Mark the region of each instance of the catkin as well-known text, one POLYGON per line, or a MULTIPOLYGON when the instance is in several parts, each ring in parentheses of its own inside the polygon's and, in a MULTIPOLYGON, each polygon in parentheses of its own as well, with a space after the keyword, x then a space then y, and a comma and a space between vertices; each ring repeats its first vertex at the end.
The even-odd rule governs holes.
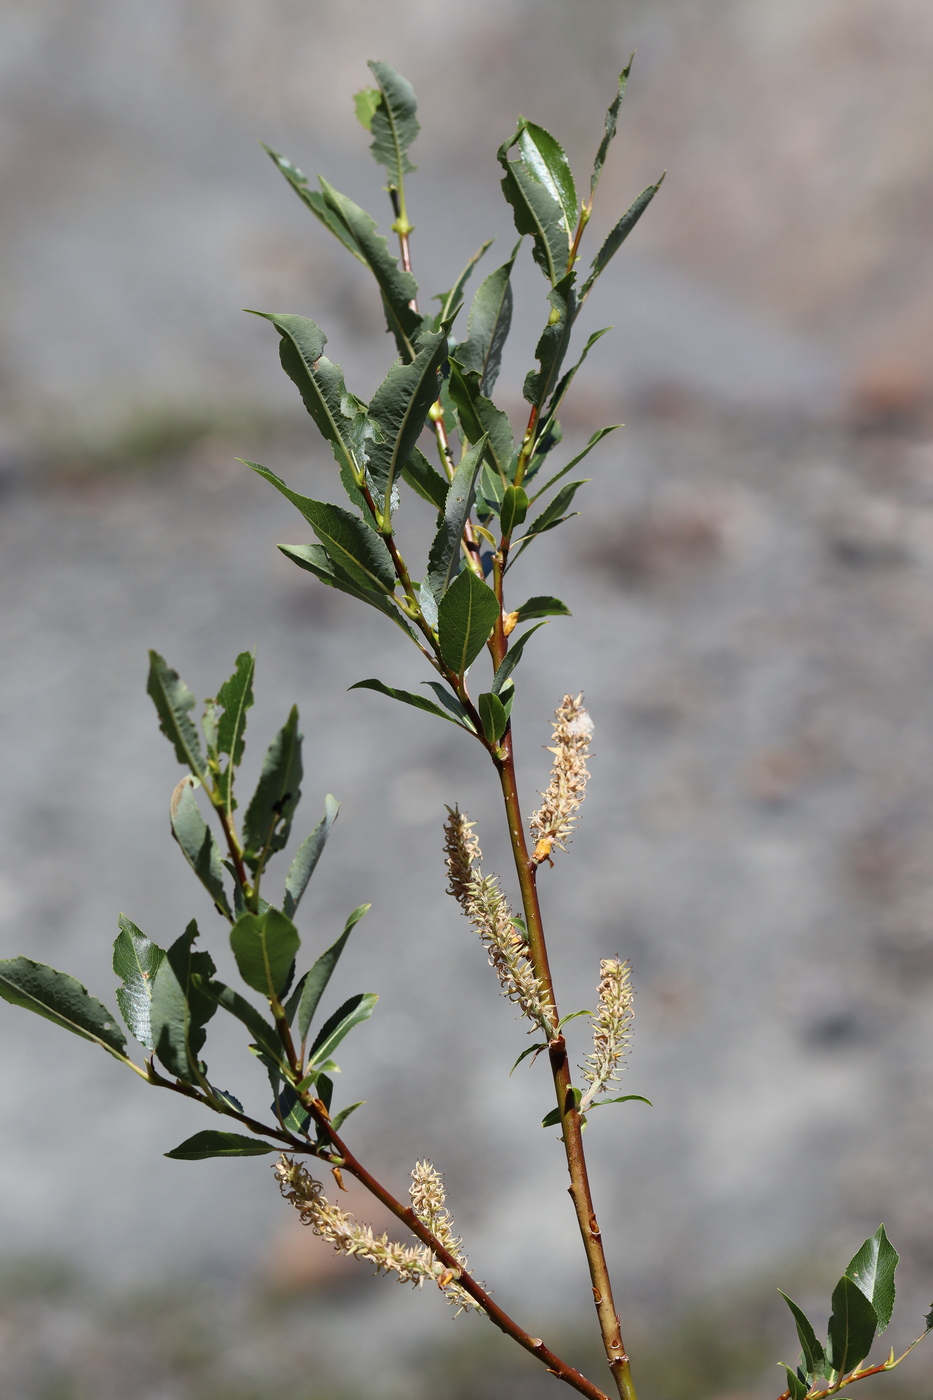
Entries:
POLYGON ((573 832, 583 800, 589 775, 586 762, 594 726, 580 696, 565 695, 555 714, 553 729, 553 744, 548 750, 554 755, 549 784, 542 796, 542 804, 531 818, 530 827, 532 837, 536 842, 532 858, 538 864, 550 861, 554 846, 564 850, 573 832))

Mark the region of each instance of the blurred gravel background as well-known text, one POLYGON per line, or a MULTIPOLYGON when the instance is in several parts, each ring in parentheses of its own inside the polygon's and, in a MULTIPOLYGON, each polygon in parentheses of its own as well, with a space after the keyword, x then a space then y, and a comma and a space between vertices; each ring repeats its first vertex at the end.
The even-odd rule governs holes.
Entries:
MULTIPOLYGON (((349 105, 370 56, 389 58, 415 82, 424 127, 411 191, 421 295, 442 289, 485 236, 512 247, 493 156, 519 110, 562 134, 578 169, 587 170, 619 67, 640 49, 595 221, 599 229, 665 166, 666 186, 587 308, 588 326, 616 324, 588 361, 564 420, 568 450, 602 422, 627 422, 591 459, 581 516, 530 550, 519 593, 557 592, 575 615, 544 628, 524 660, 518 704, 527 806, 546 779, 549 714, 565 690, 584 689, 597 729, 589 797, 573 851, 542 877, 564 1010, 591 1003, 600 956, 630 957, 638 990, 636 1043, 625 1086, 654 1100, 594 1119, 587 1143, 624 1309, 651 1336, 711 1287, 732 1315, 767 1275, 758 1327, 782 1355, 794 1349, 771 1290, 776 1281, 822 1298, 856 1245, 883 1220, 904 1255, 908 1309, 928 1305, 933 1275, 933 1101, 927 1072, 933 1050, 933 379, 933 12, 919 0, 750 1, 426 4, 319 0, 4 0, 0 5, 0 604, 0 945, 70 970, 111 1003, 110 947, 121 908, 160 943, 211 912, 168 835, 167 800, 178 774, 144 691, 146 646, 159 648, 200 696, 213 693, 245 646, 260 654, 246 778, 294 698, 307 736, 303 835, 331 790, 344 808, 302 912, 307 947, 331 940, 351 907, 374 902, 341 966, 336 993, 378 989, 381 1006, 342 1054, 344 1101, 367 1098, 353 1140, 401 1188, 416 1154, 441 1165, 473 1262, 506 1306, 574 1328, 585 1289, 556 1144, 536 1124, 551 1104, 541 1066, 506 1074, 524 1039, 443 887, 442 805, 456 800, 478 819, 488 866, 509 869, 490 778, 455 731, 347 686, 369 674, 412 688, 422 675, 381 620, 298 574, 273 545, 304 538, 298 516, 233 458, 262 460, 300 489, 328 498, 333 474, 278 367, 274 333, 240 307, 301 311, 321 322, 353 388, 367 395, 393 356, 363 272, 300 207, 255 143, 262 138, 383 216, 379 179, 349 105)), ((259 1396, 273 1357, 293 1395, 411 1394, 410 1347, 460 1346, 444 1395, 498 1395, 465 1359, 483 1324, 449 1321, 439 1300, 352 1280, 286 1216, 264 1161, 182 1165, 159 1155, 202 1125, 186 1106, 149 1093, 104 1057, 11 1010, 0 1016, 0 1374, 15 1400, 259 1396), (182 1278, 205 1311, 199 1362, 171 1317, 182 1278), (295 1325, 269 1322, 284 1291, 302 1291, 295 1325), (177 1339, 179 1365, 152 1361, 161 1327, 177 1339)), ((515 408, 544 307, 540 275, 524 266, 506 371, 515 408)), ((657 1378, 660 1400, 718 1395, 694 1341, 684 1378, 657 1378)), ((211 1059, 264 1102, 261 1077, 217 1025, 211 1059)), ((503 1394, 537 1396, 549 1382, 519 1373, 503 1394)), ((728 1395, 763 1358, 738 1351, 728 1395)))

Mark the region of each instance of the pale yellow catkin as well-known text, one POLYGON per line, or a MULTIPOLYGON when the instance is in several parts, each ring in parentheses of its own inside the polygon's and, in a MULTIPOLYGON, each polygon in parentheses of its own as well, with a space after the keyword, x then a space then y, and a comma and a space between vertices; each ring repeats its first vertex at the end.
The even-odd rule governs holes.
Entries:
POLYGON ((589 774, 586 764, 594 725, 582 702, 582 694, 575 696, 565 695, 555 714, 553 729, 553 743, 548 750, 554 755, 549 784, 542 796, 542 803, 530 820, 531 835, 536 842, 532 858, 537 865, 549 860, 555 845, 564 851, 573 832, 584 797, 589 774))
POLYGON ((622 1062, 631 1042, 633 1011, 633 994, 630 965, 618 959, 601 960, 597 1011, 592 1021, 593 1039, 593 1051, 580 1068, 589 1086, 580 1103, 580 1111, 585 1112, 599 1095, 619 1076, 624 1066, 622 1062))

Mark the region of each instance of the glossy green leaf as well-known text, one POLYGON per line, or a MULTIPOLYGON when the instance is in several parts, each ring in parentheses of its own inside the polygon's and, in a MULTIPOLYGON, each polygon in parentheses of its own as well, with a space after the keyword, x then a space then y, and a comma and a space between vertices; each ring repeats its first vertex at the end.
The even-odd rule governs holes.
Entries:
POLYGON ((179 939, 169 947, 154 979, 150 1012, 153 1043, 156 1054, 171 1075, 189 1081, 198 1077, 198 1057, 206 1038, 205 1026, 216 1010, 216 1001, 205 992, 203 984, 210 980, 216 970, 209 952, 195 950, 193 945, 198 936, 197 924, 192 920, 179 939))
POLYGON ((116 992, 118 1005, 125 1022, 134 1036, 142 1045, 151 1050, 153 1045, 150 1011, 154 978, 165 956, 165 951, 149 940, 131 921, 121 914, 118 921, 120 931, 113 945, 113 970, 124 984, 116 992))
POLYGON ((391 593, 395 585, 395 573, 390 554, 382 540, 357 517, 341 507, 312 500, 290 490, 280 478, 259 464, 247 462, 251 469, 268 481, 298 508, 336 564, 361 588, 391 593))
POLYGON ((350 998, 324 1023, 309 1053, 309 1064, 318 1065, 331 1057, 335 1048, 354 1027, 371 1016, 378 998, 377 994, 368 993, 356 995, 350 998))
POLYGON ((500 695, 506 682, 510 677, 521 659, 524 648, 530 638, 538 629, 547 623, 539 622, 513 641, 496 671, 491 687, 493 693, 500 695))
POLYGON ((171 1159, 190 1161, 221 1157, 255 1156, 281 1151, 281 1147, 256 1138, 226 1131, 204 1130, 195 1134, 177 1147, 162 1155, 171 1159))
POLYGON ((872 1305, 875 1313, 879 1334, 885 1330, 891 1319, 895 1298, 895 1273, 899 1258, 898 1253, 891 1244, 882 1225, 874 1235, 866 1240, 847 1267, 845 1273, 855 1283, 872 1305))
POLYGON ((246 984, 270 999, 280 996, 287 981, 300 944, 299 936, 291 920, 275 908, 270 908, 262 915, 246 913, 238 919, 231 930, 230 940, 239 971, 246 984))
POLYGON ((529 503, 528 497, 523 488, 510 485, 505 489, 499 512, 500 524, 503 536, 510 536, 514 529, 520 526, 524 521, 527 514, 529 503))
POLYGON ((301 993, 293 1010, 290 1003, 288 1010, 291 1020, 296 1014, 300 1037, 303 1042, 307 1037, 315 1012, 353 928, 370 909, 371 904, 363 904, 351 913, 339 938, 316 961, 304 978, 301 993))
POLYGON ((303 172, 284 156, 263 144, 265 150, 298 196, 311 211, 362 264, 368 265, 367 258, 346 222, 329 207, 320 191, 312 188, 303 172))
POLYGON ((634 201, 626 212, 610 232, 592 263, 590 272, 581 289, 580 297, 581 301, 585 300, 597 279, 634 228, 660 188, 665 178, 663 174, 656 183, 647 187, 634 201))
POLYGON ((471 275, 474 268, 494 241, 490 239, 484 242, 476 253, 471 257, 458 277, 453 287, 448 292, 437 295, 434 299, 441 303, 441 309, 435 318, 434 329, 439 329, 443 323, 449 323, 453 318, 456 309, 460 304, 465 285, 471 275))
POLYGON ((212 832, 199 810, 194 792, 200 785, 200 781, 188 775, 176 787, 172 796, 170 808, 172 832, 185 857, 220 911, 230 919, 232 914, 223 882, 223 870, 220 849, 212 832))
POLYGON ((389 250, 386 238, 378 234, 374 220, 356 204, 341 194, 320 177, 320 182, 324 203, 336 226, 344 231, 345 239, 355 244, 374 276, 381 291, 388 329, 393 335, 404 359, 415 359, 415 339, 422 326, 422 317, 410 306, 417 296, 417 284, 413 276, 399 267, 397 259, 389 250))
POLYGON ((562 212, 567 246, 567 255, 570 249, 580 212, 580 207, 571 170, 564 150, 552 135, 543 128, 523 120, 518 141, 518 149, 525 166, 559 204, 562 212))
POLYGON ((523 395, 526 401, 542 410, 545 403, 557 383, 569 344, 572 327, 576 312, 576 300, 573 288, 575 274, 571 272, 562 278, 549 292, 548 297, 552 310, 547 323, 538 341, 535 352, 540 368, 527 374, 523 387, 523 395))
POLYGON ((294 545, 278 544, 278 549, 295 564, 313 575, 322 583, 370 605, 394 622, 409 638, 414 635, 411 626, 386 593, 362 587, 332 560, 322 545, 294 545))
POLYGON ((355 1110, 364 1105, 366 1101, 359 1101, 339 1111, 331 1120, 331 1126, 334 1131, 338 1132, 348 1118, 355 1110))
POLYGON ((403 479, 415 490, 417 494, 434 506, 438 511, 444 513, 450 483, 430 463, 418 447, 414 447, 401 473, 403 479))
POLYGON ((215 979, 203 983, 203 990, 208 997, 247 1027, 258 1050, 262 1053, 266 1061, 283 1074, 286 1070, 285 1053, 281 1040, 274 1025, 267 1021, 255 1006, 235 990, 215 979))
POLYGON ((577 490, 583 485, 588 483, 587 478, 574 482, 566 483, 547 506, 534 520, 519 542, 521 546, 513 558, 518 557, 534 538, 556 527, 568 518, 567 509, 572 502, 577 490))
POLYGON ((589 1112, 598 1107, 605 1106, 609 1104, 622 1103, 632 1101, 636 1101, 641 1102, 649 1106, 653 1106, 652 1102, 644 1096, 636 1094, 625 1095, 595 1100, 589 1106, 589 1112))
POLYGON ((479 377, 475 372, 463 370, 457 362, 455 351, 450 363, 449 390, 462 432, 470 443, 476 443, 484 434, 487 438, 486 459, 501 478, 505 479, 513 452, 513 436, 511 423, 507 414, 479 392, 479 377))
POLYGON ((11 959, 0 960, 0 997, 14 1005, 28 1009, 83 1038, 96 1043, 119 1058, 126 1059, 126 1041, 115 1016, 81 984, 74 977, 22 956, 11 959))
POLYGON ((433 690, 441 705, 448 710, 458 723, 472 732, 475 732, 475 727, 467 712, 457 696, 444 684, 434 681, 423 681, 422 684, 433 690))
POLYGON ((362 468, 373 429, 367 427, 368 416, 361 401, 347 391, 342 370, 322 353, 328 338, 312 320, 298 315, 254 312, 250 313, 270 321, 280 334, 280 356, 284 370, 298 388, 306 408, 322 436, 329 444, 342 473, 348 473, 351 484, 362 468))
POLYGON ((505 173, 501 185, 505 198, 512 207, 516 229, 521 235, 530 234, 533 239, 533 257, 554 286, 566 275, 569 252, 569 242, 561 204, 528 166, 522 155, 515 161, 510 160, 509 153, 521 137, 523 128, 521 123, 514 135, 498 149, 497 157, 505 173))
POLYGON ((480 693, 477 702, 477 706, 482 723, 485 736, 488 742, 494 744, 498 743, 505 731, 508 723, 508 715, 498 695, 491 692, 480 693))
MULTIPOLYGON (((542 413, 541 439, 548 437, 557 427, 556 418, 568 390, 577 373, 595 344, 613 328, 605 327, 591 333, 579 358, 573 366, 563 374, 552 393, 551 399, 542 413)), ((586 448, 581 457, 586 455, 586 448)))
POLYGON ((513 304, 510 276, 521 242, 516 245, 508 261, 488 276, 481 284, 474 297, 469 315, 467 339, 456 346, 455 357, 464 370, 474 372, 479 376, 479 392, 488 397, 492 392, 500 370, 502 352, 510 329, 513 304))
POLYGON ((325 815, 299 848, 290 866, 285 883, 284 911, 287 917, 293 917, 317 864, 338 814, 340 805, 332 795, 325 796, 325 815))
POLYGON ((548 1048, 546 1042, 541 1042, 530 1045, 523 1050, 514 1063, 510 1072, 510 1076, 518 1066, 521 1063, 530 1055, 536 1055, 548 1048))
MULTIPOLYGON (((559 480, 566 475, 588 455, 602 439, 623 425, 619 424, 602 428, 592 435, 585 448, 552 477, 530 498, 533 503, 559 480)), ((526 476, 526 484, 534 474, 531 466, 526 476)))
POLYGON ((217 786, 227 811, 232 812, 236 806, 233 796, 234 771, 241 763, 245 747, 245 733, 248 711, 254 704, 253 683, 255 668, 255 652, 243 652, 237 657, 235 671, 219 690, 215 700, 211 702, 214 727, 213 756, 228 755, 229 761, 224 772, 217 777, 217 786))
POLYGON ((246 811, 243 823, 244 859, 254 874, 262 871, 269 857, 287 844, 294 812, 300 797, 300 786, 303 774, 301 753, 302 737, 298 730, 298 709, 293 706, 285 724, 268 747, 255 793, 246 811))
POLYGON ((810 1388, 806 1381, 801 1379, 799 1375, 790 1367, 784 1364, 784 1369, 786 1373, 788 1383, 787 1387, 789 1394, 789 1400, 805 1400, 810 1388))
POLYGON ((426 578, 429 589, 437 602, 444 596, 459 558, 463 531, 474 505, 477 477, 481 468, 487 440, 484 434, 464 455, 455 472, 447 494, 444 516, 431 547, 426 578))
POLYGON ((822 1345, 817 1339, 811 1323, 802 1310, 785 1294, 779 1289, 793 1316, 802 1352, 807 1375, 813 1379, 828 1375, 829 1363, 822 1345))
POLYGON ((518 624, 534 618, 542 618, 555 615, 560 616, 572 616, 571 612, 561 600, 548 596, 536 596, 529 599, 516 610, 518 624))
POLYGON ((469 569, 464 569, 453 581, 439 604, 438 615, 438 642, 443 661, 457 675, 463 675, 482 649, 500 614, 500 606, 495 593, 469 569))
POLYGON ((634 56, 633 54, 619 78, 617 94, 606 113, 604 132, 595 160, 590 185, 591 202, 596 190, 606 159, 609 147, 616 134, 618 115, 631 69, 634 56))
POLYGON ((381 101, 372 109, 369 126, 374 139, 370 149, 375 161, 388 171, 390 185, 397 188, 402 186, 404 175, 417 168, 410 162, 407 152, 421 130, 416 116, 417 104, 412 85, 385 62, 369 61, 369 66, 377 82, 381 101))
POLYGON ((204 761, 197 731, 190 714, 195 705, 195 698, 177 672, 173 670, 157 652, 149 650, 150 665, 147 692, 153 700, 159 717, 160 728, 173 745, 178 760, 203 780, 204 774, 204 761))
MULTIPOLYGON (((441 707, 419 694, 391 687, 376 679, 371 678, 353 684, 349 689, 364 688, 372 690, 459 725, 465 727, 449 709, 441 707)), ((469 725, 469 730, 473 733, 473 726, 469 725)))
POLYGON ((369 414, 380 426, 384 438, 370 446, 367 467, 374 493, 382 506, 384 516, 388 519, 391 489, 406 464, 423 429, 428 411, 439 395, 441 367, 447 357, 447 336, 444 330, 424 335, 419 342, 417 354, 409 364, 395 363, 369 404, 369 414))
POLYGON ((848 1372, 867 1356, 874 1339, 877 1323, 874 1309, 870 1301, 852 1279, 844 1275, 835 1288, 832 1297, 832 1313, 829 1323, 829 1339, 832 1367, 841 1374, 848 1372))

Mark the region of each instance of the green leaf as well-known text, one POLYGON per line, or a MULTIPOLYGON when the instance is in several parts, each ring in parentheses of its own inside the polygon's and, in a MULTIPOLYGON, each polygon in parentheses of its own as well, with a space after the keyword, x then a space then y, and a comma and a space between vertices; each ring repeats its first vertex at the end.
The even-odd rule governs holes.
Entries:
POLYGON ((437 295, 433 299, 441 303, 441 309, 435 318, 434 329, 440 329, 442 324, 451 322, 455 313, 455 309, 459 306, 464 288, 474 268, 491 245, 494 240, 490 239, 484 242, 479 249, 469 260, 460 274, 450 291, 437 295))
MULTIPOLYGON (((603 327, 590 335, 578 360, 562 377, 554 391, 550 401, 542 414, 542 426, 539 440, 545 441, 557 430, 556 416, 574 378, 593 347, 613 327, 603 327)), ((586 456, 586 449, 579 457, 586 456)), ((558 441, 555 435, 554 442, 558 441)), ((541 456, 545 455, 543 450, 541 456)))
POLYGON ((870 1301, 852 1279, 843 1275, 832 1294, 832 1315, 829 1322, 829 1338, 832 1366, 839 1374, 844 1374, 852 1369, 868 1355, 874 1338, 877 1322, 874 1309, 870 1301))
POLYGON ((450 710, 435 704, 424 696, 389 686, 377 679, 370 678, 353 684, 349 689, 367 688, 390 697, 468 729, 470 733, 475 731, 472 724, 466 725, 461 723, 450 710))
POLYGON ((523 387, 523 395, 527 402, 538 407, 540 411, 557 381, 569 344, 572 327, 576 312, 576 301, 573 289, 575 274, 570 272, 554 285, 547 297, 553 310, 534 350, 541 369, 527 374, 523 387))
POLYGON ((597 1107, 605 1106, 609 1104, 637 1101, 644 1103, 649 1106, 653 1106, 652 1102, 647 1098, 641 1095, 635 1094, 629 1094, 615 1097, 595 1100, 589 1105, 589 1111, 597 1107))
POLYGON ((115 1016, 81 984, 73 977, 25 957, 0 960, 0 997, 11 1003, 28 1009, 83 1038, 96 1043, 119 1059, 126 1059, 126 1042, 115 1016))
POLYGON ((125 1022, 136 1039, 148 1049, 153 1050, 153 1041, 150 1014, 154 979, 165 956, 165 951, 152 942, 129 920, 122 913, 118 919, 120 931, 113 945, 113 970, 124 984, 116 992, 117 1001, 125 1022))
POLYGON ((318 1065, 331 1057, 335 1048, 354 1027, 371 1016, 378 998, 377 994, 368 993, 356 995, 350 998, 324 1023, 310 1051, 309 1058, 309 1065, 318 1065))
POLYGON ((492 744, 497 744, 505 732, 508 722, 508 714, 497 694, 489 692, 479 694, 477 705, 486 739, 492 744))
POLYGON ((546 1042, 540 1042, 529 1046, 521 1053, 514 1063, 510 1072, 510 1076, 522 1061, 530 1055, 546 1050, 548 1048, 546 1042))
MULTIPOLYGON (((607 435, 623 425, 619 424, 605 427, 593 434, 585 448, 568 463, 531 497, 532 502, 536 500, 587 456, 592 449, 607 435)), ((533 475, 537 468, 533 462, 526 475, 526 483, 533 475)))
POLYGON ((408 637, 414 635, 408 622, 385 594, 360 586, 330 558, 322 545, 290 545, 280 544, 276 547, 296 565, 312 574, 322 583, 370 605, 399 626, 408 637))
POLYGON ((308 522, 334 562, 361 588, 391 593, 395 585, 395 573, 390 554, 382 540, 357 517, 341 507, 312 500, 290 490, 280 478, 260 464, 245 462, 251 469, 270 482, 295 505, 308 522))
POLYGON ((458 676, 463 675, 482 649, 502 610, 495 593, 469 569, 464 569, 452 583, 439 603, 438 616, 438 644, 443 661, 458 676))
POLYGON ((406 463, 424 427, 428 411, 439 395, 441 367, 447 357, 447 334, 444 330, 422 336, 417 354, 410 364, 394 364, 373 396, 369 406, 370 416, 378 423, 384 435, 383 441, 372 443, 368 456, 367 470, 372 481, 375 496, 383 503, 384 519, 389 520, 391 489, 406 463))
POLYGON ((529 504, 528 496, 523 488, 509 485, 505 490, 499 512, 501 528, 503 536, 510 536, 513 530, 522 524, 526 516, 529 504))
POLYGON ((513 437, 511 423, 507 414, 479 392, 479 377, 474 371, 463 371, 455 359, 451 359, 448 386, 451 400, 455 407, 461 431, 470 443, 475 443, 485 434, 488 438, 485 456, 495 472, 505 481, 513 450, 513 437))
POLYGON ((874 1235, 866 1240, 847 1267, 845 1273, 858 1287, 873 1306, 879 1334, 885 1330, 891 1319, 895 1298, 895 1273, 899 1258, 898 1253, 891 1244, 882 1225, 874 1235))
POLYGON ((364 210, 330 186, 324 178, 320 177, 324 206, 334 222, 332 226, 348 245, 355 245, 372 272, 381 291, 388 329, 393 335, 404 359, 415 359, 414 341, 422 325, 422 316, 409 304, 417 298, 417 283, 411 274, 399 268, 398 261, 389 250, 386 238, 378 234, 375 222, 364 210))
POLYGON ((366 130, 370 130, 373 114, 382 99, 382 95, 379 89, 366 88, 354 94, 354 108, 357 119, 366 130))
POLYGON ((292 918, 314 871, 339 811, 339 803, 329 793, 325 798, 325 815, 299 848, 290 866, 285 884, 284 911, 287 917, 292 918))
POLYGON ((401 473, 404 480, 415 490, 417 494, 434 506, 440 512, 444 512, 450 483, 430 463, 421 451, 416 446, 412 451, 401 473))
POLYGON ((210 980, 200 985, 205 994, 218 1005, 243 1023, 251 1033, 256 1047, 277 1070, 284 1074, 286 1067, 282 1042, 275 1027, 245 998, 233 989, 218 980, 210 980))
POLYGON ((635 200, 626 212, 610 232, 592 263, 590 273, 582 287, 580 295, 581 302, 585 300, 597 279, 634 228, 660 188, 665 177, 663 173, 656 183, 647 187, 635 200))
POLYGON ((455 472, 447 493, 444 516, 430 550, 426 581, 434 599, 439 603, 450 583, 451 575, 459 558, 462 535, 474 504, 477 478, 481 467, 487 440, 484 434, 464 455, 455 472))
POLYGON ((593 1011, 586 1009, 583 1009, 570 1013, 560 1018, 558 1022, 558 1029, 560 1029, 566 1024, 573 1020, 586 1016, 593 1016, 593 1011))
POLYGON ((358 1108, 364 1105, 366 1101, 359 1101, 339 1111, 331 1120, 331 1127, 337 1133, 350 1115, 358 1108))
POLYGON ((619 78, 617 93, 606 114, 604 134, 595 159, 590 185, 590 197, 592 202, 607 155, 609 147, 616 134, 618 115, 631 69, 634 56, 633 54, 619 78))
POLYGON ((792 1368, 784 1364, 784 1367, 787 1377, 790 1400, 805 1400, 810 1388, 806 1381, 802 1380, 792 1368))
POLYGON ((533 539, 564 522, 568 517, 567 508, 572 502, 577 490, 583 485, 588 483, 588 478, 574 482, 566 483, 542 512, 534 520, 524 535, 520 537, 520 547, 514 557, 516 560, 533 539))
POLYGON ((170 808, 172 832, 183 853, 197 876, 210 894, 220 912, 232 920, 232 914, 223 882, 223 869, 220 850, 215 838, 200 812, 195 796, 195 790, 200 784, 199 780, 186 774, 173 791, 170 808))
POLYGON ((177 672, 170 668, 157 652, 149 650, 150 668, 146 691, 152 698, 158 713, 161 730, 172 743, 179 762, 186 765, 198 778, 204 779, 204 763, 197 731, 189 713, 195 706, 195 698, 177 672))
POLYGON ((539 622, 534 627, 530 628, 512 643, 496 671, 492 684, 491 689, 494 694, 499 695, 502 691, 503 687, 520 661, 524 648, 530 638, 538 629, 547 623, 539 622))
POLYGON ((367 259, 355 237, 342 218, 338 217, 328 206, 321 192, 311 188, 304 173, 284 156, 264 144, 263 147, 301 200, 311 211, 362 264, 367 265, 367 259))
POLYGON ((370 61, 368 65, 377 81, 381 100, 372 110, 369 126, 374 139, 370 149, 375 161, 385 167, 389 175, 390 187, 401 188, 405 174, 416 170, 406 154, 421 129, 416 116, 417 103, 414 92, 409 82, 398 74, 387 62, 370 61))
POLYGON ((516 610, 517 623, 536 618, 541 618, 551 616, 572 616, 571 612, 563 602, 557 598, 546 596, 536 596, 529 599, 516 610))
POLYGON ((263 1155, 282 1150, 279 1146, 254 1138, 231 1132, 214 1130, 204 1130, 195 1134, 177 1147, 163 1155, 168 1158, 180 1160, 201 1160, 209 1158, 263 1155))
POLYGON ((526 167, 560 205, 562 213, 568 253, 572 245, 574 231, 581 211, 571 170, 564 150, 551 134, 544 129, 528 121, 522 121, 518 147, 522 159, 526 167))
POLYGON ((231 929, 230 940, 239 971, 245 982, 271 1000, 279 996, 287 980, 300 944, 299 936, 292 922, 282 913, 273 907, 261 915, 247 913, 241 916, 231 929))
POLYGON ((510 329, 513 304, 510 276, 520 243, 515 246, 508 261, 488 276, 481 284, 474 297, 469 315, 467 339, 456 346, 456 359, 464 370, 475 372, 478 376, 480 393, 488 397, 492 392, 500 370, 502 351, 510 329))
POLYGON ((303 984, 296 1002, 294 996, 287 1009, 290 1021, 297 1013, 299 1033, 303 1042, 307 1037, 315 1012, 353 928, 371 908, 371 904, 364 904, 353 911, 348 918, 342 933, 332 946, 320 956, 302 980, 303 984))
POLYGON ((218 777, 217 784, 227 811, 232 812, 236 806, 233 796, 233 770, 241 764, 245 746, 245 732, 248 710, 253 706, 254 700, 252 684, 255 670, 255 652, 244 652, 237 657, 235 673, 222 685, 212 705, 222 711, 216 721, 215 755, 226 754, 230 757, 225 772, 218 777))
POLYGON ((509 151, 521 139, 523 122, 511 138, 498 149, 497 157, 505 173, 501 186, 506 199, 512 207, 516 229, 521 235, 530 234, 533 238, 533 257, 554 286, 566 275, 570 247, 561 204, 538 179, 521 154, 516 161, 509 160, 509 151))
POLYGON ((206 1038, 205 1026, 216 1010, 216 1001, 205 992, 203 984, 209 981, 216 969, 210 954, 205 951, 195 951, 193 945, 198 936, 197 923, 192 920, 177 941, 169 947, 154 979, 150 1012, 153 1042, 156 1054, 170 1074, 187 1081, 199 1078, 198 1056, 206 1038))
POLYGON ((261 873, 269 857, 287 844, 294 812, 300 797, 300 788, 303 772, 301 754, 302 737, 298 730, 298 711, 294 705, 285 724, 269 745, 263 763, 260 779, 243 821, 244 859, 254 874, 261 873))
POLYGON ((933 1329, 933 1306, 924 1318, 926 1330, 927 1333, 933 1329))
POLYGON ((808 1377, 819 1378, 828 1374, 829 1365, 823 1346, 817 1339, 811 1323, 802 1310, 785 1294, 779 1290, 793 1315, 808 1377))
POLYGON ((280 335, 280 357, 284 370, 298 388, 306 408, 322 436, 329 443, 342 474, 348 474, 351 485, 362 471, 367 435, 367 415, 363 403, 347 391, 341 369, 322 354, 328 338, 312 320, 296 315, 252 312, 274 324, 280 335))

